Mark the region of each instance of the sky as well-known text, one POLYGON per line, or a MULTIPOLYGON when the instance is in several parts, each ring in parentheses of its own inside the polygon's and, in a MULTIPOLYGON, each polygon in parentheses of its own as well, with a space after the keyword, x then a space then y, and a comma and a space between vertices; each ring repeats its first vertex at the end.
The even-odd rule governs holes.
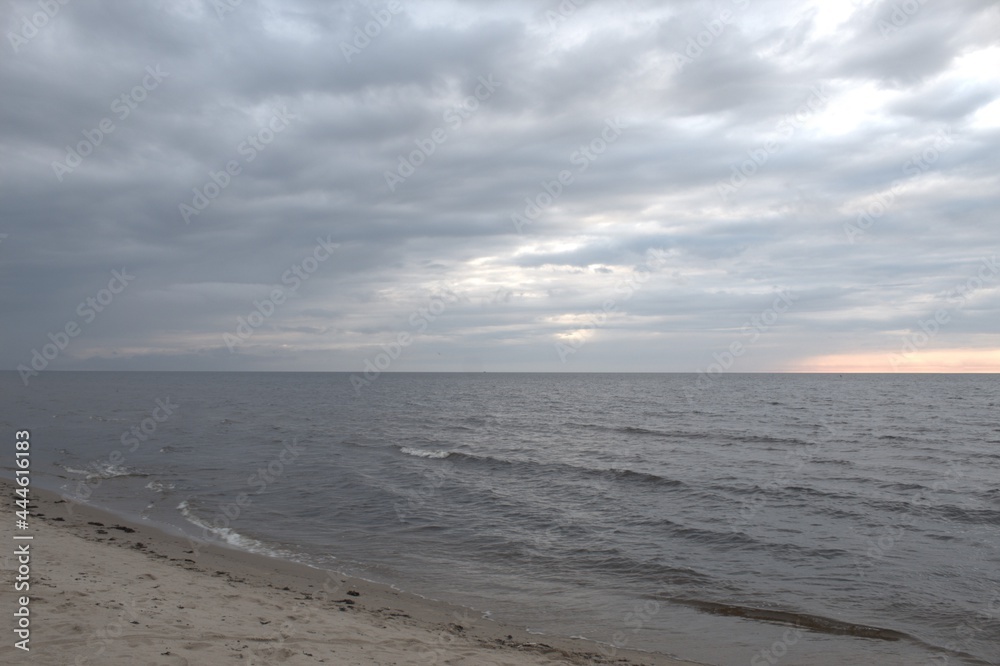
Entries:
POLYGON ((381 2, 190 0, 133 3, 72 0, 12 0, 0 9, 0 297, 0 368, 19 371, 25 383, 50 369, 351 371, 372 378, 385 371, 888 372, 1000 372, 1000 229, 1000 6, 995 0, 717 1, 381 2))

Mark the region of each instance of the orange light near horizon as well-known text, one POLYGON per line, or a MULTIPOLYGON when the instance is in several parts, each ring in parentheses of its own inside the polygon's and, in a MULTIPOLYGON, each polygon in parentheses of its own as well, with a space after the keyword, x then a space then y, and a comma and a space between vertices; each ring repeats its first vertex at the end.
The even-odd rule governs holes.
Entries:
POLYGON ((857 354, 836 354, 811 357, 793 363, 786 370, 790 372, 822 373, 1000 373, 1000 349, 945 349, 941 350, 922 350, 906 355, 895 352, 869 352, 857 354))

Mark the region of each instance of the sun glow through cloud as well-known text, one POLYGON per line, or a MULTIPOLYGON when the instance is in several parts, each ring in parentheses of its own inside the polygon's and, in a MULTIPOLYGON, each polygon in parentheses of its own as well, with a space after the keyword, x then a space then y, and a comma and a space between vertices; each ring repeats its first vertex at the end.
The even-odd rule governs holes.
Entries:
POLYGON ((791 372, 844 373, 887 373, 891 372, 914 373, 1000 373, 1000 348, 995 349, 929 349, 907 354, 897 352, 887 353, 864 353, 829 355, 807 358, 789 365, 784 369, 791 372))

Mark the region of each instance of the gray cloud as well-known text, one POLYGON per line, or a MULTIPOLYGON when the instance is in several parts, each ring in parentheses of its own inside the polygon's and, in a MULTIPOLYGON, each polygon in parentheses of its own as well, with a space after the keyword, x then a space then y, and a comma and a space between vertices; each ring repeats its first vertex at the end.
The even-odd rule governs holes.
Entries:
POLYGON ((703 370, 782 289, 797 295, 792 307, 764 332, 734 370, 809 369, 825 357, 867 353, 874 365, 940 306, 954 315, 925 351, 996 355, 1000 277, 990 278, 960 301, 948 297, 996 254, 1000 125, 1000 8, 986 0, 920 4, 908 15, 893 1, 787 4, 775 0, 653 3, 548 3, 402 3, 394 14, 386 3, 244 1, 219 17, 213 3, 68 3, 32 32, 37 2, 15 0, 0 13, 4 34, 0 111, 0 298, 4 313, 2 367, 24 366, 71 322, 80 329, 44 368, 356 370, 402 332, 414 336, 391 370, 703 370), (122 267, 137 277, 90 320, 78 310, 122 267), (277 287, 288 296, 232 349, 225 340, 277 287), (340 247, 295 283, 286 275, 328 237, 340 247), (863 211, 878 212, 860 233, 851 232, 863 211), (624 128, 612 141, 601 135, 609 121, 624 128), (556 344, 573 344, 575 351, 562 362, 556 344), (511 215, 534 217, 518 230, 511 215), (402 176, 390 189, 386 172, 402 176))

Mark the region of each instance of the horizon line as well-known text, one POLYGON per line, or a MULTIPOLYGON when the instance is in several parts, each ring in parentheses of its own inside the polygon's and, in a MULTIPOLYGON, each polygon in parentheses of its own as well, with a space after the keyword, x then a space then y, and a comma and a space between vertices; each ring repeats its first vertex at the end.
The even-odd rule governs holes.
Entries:
MULTIPOLYGON (((805 371, 801 370, 718 372, 692 371, 644 371, 622 370, 539 371, 521 370, 411 370, 391 371, 380 371, 380 375, 389 374, 397 375, 412 374, 468 374, 472 375, 485 374, 619 374, 652 375, 663 374, 720 376, 725 375, 894 375, 1000 375, 1000 371, 955 371, 951 372, 910 370, 892 371, 805 371)), ((39 374, 100 372, 171 373, 259 373, 308 374, 349 374, 364 373, 364 369, 352 370, 242 370, 237 369, 219 370, 200 370, 126 369, 78 369, 67 369, 46 370, 39 374)), ((17 373, 18 369, 0 369, 0 372, 17 373)))

